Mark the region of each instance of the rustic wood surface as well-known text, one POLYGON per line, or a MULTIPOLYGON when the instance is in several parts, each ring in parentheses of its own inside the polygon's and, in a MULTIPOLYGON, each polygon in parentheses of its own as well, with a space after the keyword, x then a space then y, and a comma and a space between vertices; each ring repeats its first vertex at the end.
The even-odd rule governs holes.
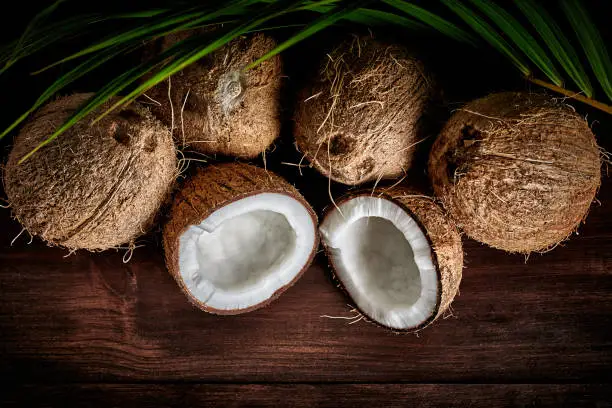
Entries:
POLYGON ((604 205, 594 205, 579 235, 549 253, 528 257, 508 255, 466 239, 466 266, 460 294, 453 305, 453 314, 417 334, 394 334, 366 322, 327 318, 353 316, 345 298, 331 283, 322 253, 304 277, 269 307, 245 315, 224 317, 203 313, 189 304, 165 269, 158 234, 149 235, 127 263, 123 263, 124 250, 92 254, 51 248, 24 233, 13 242, 21 228, 6 209, 0 213, 0 344, 2 384, 13 384, 4 402, 31 401, 60 407, 68 397, 91 402, 108 393, 108 406, 143 403, 161 396, 162 405, 176 405, 188 400, 213 405, 249 405, 250 399, 264 405, 278 400, 294 406, 352 404, 385 400, 398 406, 409 401, 416 406, 454 405, 459 406, 611 406, 612 394, 612 241, 612 184, 606 179, 598 197, 604 205))

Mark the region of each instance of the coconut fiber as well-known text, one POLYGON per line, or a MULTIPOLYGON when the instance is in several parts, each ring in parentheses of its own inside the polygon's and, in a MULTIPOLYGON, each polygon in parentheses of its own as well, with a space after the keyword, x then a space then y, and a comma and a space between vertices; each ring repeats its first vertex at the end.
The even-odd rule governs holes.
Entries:
POLYGON ((430 152, 429 171, 435 192, 457 223, 469 236, 490 246, 512 252, 526 253, 550 249, 573 233, 585 218, 600 184, 600 151, 587 122, 570 107, 545 96, 522 93, 497 93, 472 102, 455 112, 443 129, 430 152))

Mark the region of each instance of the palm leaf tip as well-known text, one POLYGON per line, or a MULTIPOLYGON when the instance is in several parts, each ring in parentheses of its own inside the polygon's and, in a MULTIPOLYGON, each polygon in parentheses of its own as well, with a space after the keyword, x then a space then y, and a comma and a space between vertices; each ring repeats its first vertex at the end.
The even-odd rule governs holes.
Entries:
POLYGON ((481 17, 467 6, 455 0, 440 0, 476 32, 480 35, 492 46, 508 58, 525 77, 531 77, 531 71, 527 64, 511 45, 489 24, 481 17))
POLYGON ((610 76, 612 75, 612 64, 605 45, 596 27, 586 11, 579 1, 575 0, 562 0, 561 5, 585 52, 594 73, 606 95, 612 101, 612 80, 610 76))
POLYGON ((403 0, 383 0, 384 3, 411 16, 416 19, 421 21, 441 33, 455 39, 472 45, 476 44, 475 38, 454 24, 446 20, 441 17, 413 4, 403 0))
POLYGON ((518 48, 557 86, 562 86, 563 82, 553 63, 546 53, 531 34, 511 15, 501 7, 492 2, 483 0, 470 0, 474 5, 488 17, 502 30, 505 35, 513 41, 518 48))
POLYGON ((361 1, 356 1, 345 7, 341 8, 334 8, 327 12, 310 24, 305 28, 287 40, 286 40, 244 68, 249 70, 262 62, 276 55, 299 42, 332 25, 338 21, 349 16, 357 10, 371 2, 373 0, 359 0, 361 1))
POLYGON ((515 3, 539 34, 557 61, 582 92, 589 98, 593 98, 593 88, 589 78, 584 69, 574 48, 558 25, 542 6, 531 0, 514 0, 515 3))

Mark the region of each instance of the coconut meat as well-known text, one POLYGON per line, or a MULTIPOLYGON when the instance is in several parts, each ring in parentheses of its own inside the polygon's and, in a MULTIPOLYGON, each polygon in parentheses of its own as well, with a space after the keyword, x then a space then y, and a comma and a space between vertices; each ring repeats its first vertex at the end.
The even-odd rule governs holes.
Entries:
POLYGON ((180 274, 186 288, 196 300, 208 308, 223 311, 235 311, 252 307, 268 300, 281 288, 290 284, 307 264, 314 249, 316 226, 310 213, 301 202, 288 195, 276 193, 262 193, 235 201, 216 210, 198 225, 192 225, 180 236, 179 259, 180 274))
POLYGON ((430 318, 434 312, 438 299, 439 284, 437 271, 432 258, 432 250, 429 242, 419 225, 405 209, 389 199, 364 195, 348 199, 330 212, 320 227, 321 237, 329 252, 336 275, 358 308, 371 319, 385 326, 395 329, 407 329, 416 327, 430 318))

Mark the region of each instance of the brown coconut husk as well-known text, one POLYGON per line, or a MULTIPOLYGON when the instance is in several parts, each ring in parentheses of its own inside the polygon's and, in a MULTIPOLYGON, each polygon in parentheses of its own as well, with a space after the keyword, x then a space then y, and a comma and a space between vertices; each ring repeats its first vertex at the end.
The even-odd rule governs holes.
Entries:
MULTIPOLYGON (((432 251, 433 263, 436 269, 439 286, 438 298, 433 312, 429 318, 416 327, 403 330, 391 329, 397 332, 415 332, 423 329, 431 324, 440 317, 445 315, 450 311, 451 303, 459 292, 463 268, 463 253, 461 237, 458 229, 441 207, 437 204, 433 198, 403 186, 395 186, 388 188, 380 187, 373 190, 363 190, 349 194, 337 201, 338 206, 345 202, 360 196, 373 196, 391 201, 401 207, 419 226, 428 240, 432 251)), ((335 268, 331 251, 322 239, 324 248, 329 260, 333 279, 350 300, 351 296, 344 287, 342 281, 335 272, 335 268)), ((389 328, 374 320, 355 304, 355 309, 370 322, 388 329, 389 328)), ((325 212, 324 218, 337 207, 331 205, 325 212)))
POLYGON ((432 149, 429 164, 429 171, 435 192, 457 223, 470 237, 494 247, 511 252, 526 253, 548 250, 569 237, 584 219, 600 185, 600 150, 586 120, 568 106, 557 102, 546 96, 510 92, 490 95, 472 102, 455 112, 443 129, 432 149))
MULTIPOLYGON (((266 150, 278 136, 280 131, 279 102, 282 70, 280 57, 276 56, 246 71, 242 69, 275 47, 277 43, 268 36, 261 33, 238 38, 184 69, 145 93, 150 99, 152 112, 166 125, 172 128, 174 137, 178 145, 206 154, 217 154, 247 158, 255 157, 266 150)), ((168 35, 158 44, 161 52, 195 33, 191 31, 168 35)))
POLYGON ((298 148, 318 171, 337 182, 353 185, 381 179, 397 178, 405 174, 411 164, 418 144, 423 140, 421 119, 434 93, 433 81, 426 73, 424 66, 404 47, 382 43, 369 37, 356 37, 341 44, 325 57, 318 77, 299 93, 299 102, 296 109, 294 132, 298 148))
POLYGON ((76 109, 90 98, 93 94, 76 94, 55 100, 42 108, 22 129, 16 138, 5 169, 4 182, 7 195, 15 216, 29 233, 40 237, 48 243, 74 249, 103 250, 131 242, 149 229, 158 210, 168 196, 175 178, 177 165, 175 151, 169 131, 153 118, 148 110, 136 103, 112 113, 93 125, 89 123, 112 105, 116 100, 109 101, 19 165, 19 160, 51 135, 76 109))
POLYGON ((318 246, 318 239, 314 244, 308 261, 302 269, 288 285, 280 288, 266 301, 248 308, 236 310, 221 310, 209 307, 194 297, 187 288, 180 274, 179 265, 179 240, 182 234, 192 225, 197 225, 210 216, 216 210, 233 202, 255 195, 263 193, 275 193, 287 195, 303 204, 310 214, 316 226, 317 218, 316 214, 295 187, 276 174, 258 167, 242 163, 224 163, 226 164, 212 165, 198 170, 194 176, 187 180, 175 196, 171 210, 170 217, 163 230, 163 239, 166 263, 169 271, 191 303, 202 310, 216 314, 230 315, 249 312, 268 305, 296 282, 310 266, 318 246))

